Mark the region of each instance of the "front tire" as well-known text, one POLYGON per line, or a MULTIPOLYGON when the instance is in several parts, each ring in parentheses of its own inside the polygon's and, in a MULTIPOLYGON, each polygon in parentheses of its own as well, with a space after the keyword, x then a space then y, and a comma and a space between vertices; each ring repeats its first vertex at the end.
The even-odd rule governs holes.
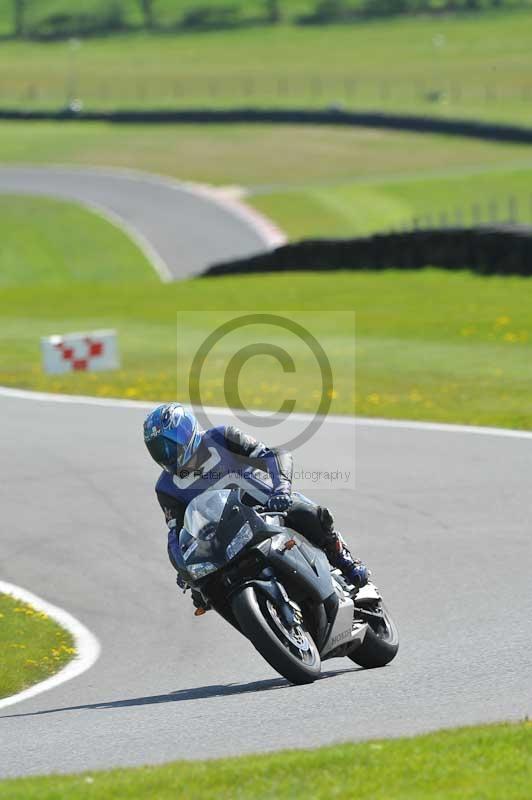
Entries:
POLYGON ((242 631, 252 643, 255 648, 274 669, 294 684, 310 684, 318 678, 321 670, 321 662, 318 650, 311 636, 302 624, 293 629, 288 629, 281 621, 272 604, 260 591, 256 591, 254 587, 248 585, 234 596, 232 602, 232 609, 242 631))
POLYGON ((399 644, 399 637, 396 625, 384 606, 379 603, 378 611, 382 613, 382 619, 369 624, 362 644, 347 655, 352 661, 365 668, 375 668, 384 666, 393 660, 398 652, 399 644))

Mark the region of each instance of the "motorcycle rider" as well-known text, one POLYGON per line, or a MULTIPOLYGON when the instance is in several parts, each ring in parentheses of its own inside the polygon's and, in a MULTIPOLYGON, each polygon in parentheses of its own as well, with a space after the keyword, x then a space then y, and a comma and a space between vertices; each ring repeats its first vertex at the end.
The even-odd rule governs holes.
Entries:
MULTIPOLYGON (((244 490, 246 500, 252 505, 265 506, 273 512, 286 512, 285 524, 300 533, 325 552, 332 566, 340 569, 347 581, 358 590, 368 582, 368 571, 364 564, 353 558, 342 537, 335 529, 332 515, 326 507, 317 505, 297 493, 292 494, 292 474, 293 462, 291 454, 281 449, 269 447, 232 426, 222 426, 202 431, 193 413, 177 402, 157 406, 144 421, 144 440, 150 454, 163 470, 156 484, 156 495, 165 515, 168 527, 168 554, 172 565, 176 568, 175 555, 187 505, 193 499, 206 490, 239 487, 244 490)), ((193 591, 193 601, 198 615, 207 610, 200 592, 193 591)))

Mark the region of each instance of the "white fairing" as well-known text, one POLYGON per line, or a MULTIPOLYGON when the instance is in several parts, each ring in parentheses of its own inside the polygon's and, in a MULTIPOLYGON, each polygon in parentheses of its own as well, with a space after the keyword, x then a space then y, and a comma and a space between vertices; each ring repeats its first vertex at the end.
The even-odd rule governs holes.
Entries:
POLYGON ((335 648, 350 641, 353 624, 353 610, 354 606, 353 601, 345 597, 339 597, 339 605, 337 614, 332 628, 328 638, 322 650, 323 655, 335 648))
POLYGON ((366 623, 359 624, 359 623, 354 624, 353 615, 354 604, 352 600, 345 596, 339 597, 339 608, 330 634, 321 651, 321 655, 324 656, 341 645, 357 642, 362 643, 366 632, 367 627, 366 623))
MULTIPOLYGON (((334 579, 334 572, 332 576, 339 599, 339 606, 336 618, 329 636, 321 651, 322 656, 342 645, 356 642, 363 643, 367 628, 367 623, 354 622, 354 604, 352 599, 348 596, 334 579)), ((377 601, 381 599, 379 591, 373 583, 369 583, 359 590, 356 596, 356 602, 377 601)))

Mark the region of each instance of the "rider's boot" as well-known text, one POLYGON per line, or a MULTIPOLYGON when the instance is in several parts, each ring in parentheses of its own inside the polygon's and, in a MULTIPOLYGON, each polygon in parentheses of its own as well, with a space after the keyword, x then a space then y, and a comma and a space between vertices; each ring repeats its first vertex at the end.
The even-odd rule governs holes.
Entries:
POLYGON ((324 507, 319 507, 318 512, 324 534, 325 542, 325 551, 332 566, 339 569, 348 582, 354 586, 357 591, 361 588, 366 585, 371 574, 366 566, 358 559, 353 558, 351 553, 340 533, 334 529, 334 520, 328 508, 324 507))
POLYGON ((353 585, 357 591, 368 583, 370 572, 360 559, 355 559, 352 555, 342 537, 338 532, 333 531, 330 540, 327 555, 332 566, 338 568, 349 583, 353 585))

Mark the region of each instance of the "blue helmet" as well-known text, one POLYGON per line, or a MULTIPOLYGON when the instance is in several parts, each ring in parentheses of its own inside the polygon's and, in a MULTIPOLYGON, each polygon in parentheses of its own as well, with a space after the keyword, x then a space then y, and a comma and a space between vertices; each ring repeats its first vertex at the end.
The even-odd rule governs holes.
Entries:
POLYGON ((144 441, 152 457, 163 469, 172 474, 176 473, 179 468, 185 466, 199 448, 202 440, 202 434, 197 420, 193 414, 178 403, 158 405, 146 418, 144 424, 144 441))

